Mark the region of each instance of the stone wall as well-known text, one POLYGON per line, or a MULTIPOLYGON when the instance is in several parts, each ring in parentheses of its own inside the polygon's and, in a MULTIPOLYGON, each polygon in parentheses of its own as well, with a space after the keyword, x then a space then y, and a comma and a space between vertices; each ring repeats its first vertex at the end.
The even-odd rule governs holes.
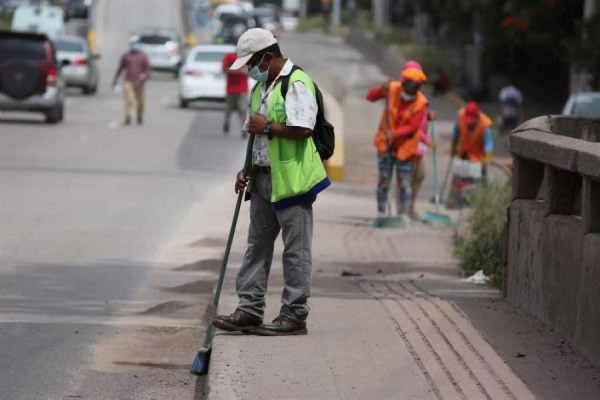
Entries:
POLYGON ((505 293, 508 299, 542 320, 561 334, 577 349, 596 363, 600 363, 600 120, 547 116, 530 120, 516 129, 511 136, 510 149, 514 159, 512 198, 509 214, 508 250, 505 293))

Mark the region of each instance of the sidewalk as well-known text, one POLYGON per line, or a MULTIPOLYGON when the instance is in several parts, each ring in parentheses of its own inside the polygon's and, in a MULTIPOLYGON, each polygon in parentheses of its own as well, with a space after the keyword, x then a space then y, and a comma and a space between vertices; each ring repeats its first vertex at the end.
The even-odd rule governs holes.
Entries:
MULTIPOLYGON (((515 376, 473 326, 450 302, 430 295, 421 288, 456 279, 449 251, 450 238, 446 231, 419 227, 406 231, 372 230, 370 226, 372 199, 347 194, 334 188, 320 199, 316 213, 314 284, 308 336, 276 338, 219 334, 215 337, 209 378, 209 399, 377 399, 484 398, 533 398, 526 386, 515 376), (360 277, 341 278, 343 271, 364 275, 360 277)), ((269 289, 267 320, 277 315, 281 290, 281 261, 276 259, 269 289)), ((232 294, 235 270, 231 270, 221 307, 224 312, 233 311, 237 298, 232 294)), ((494 295, 491 291, 455 283, 447 290, 494 295)))
MULTIPOLYGON (((324 399, 597 399, 600 395, 600 373, 544 326, 503 301, 495 289, 462 283, 451 250, 453 230, 416 224, 405 230, 374 230, 370 227, 375 210, 374 189, 376 170, 372 147, 372 135, 381 110, 380 105, 367 103, 362 99, 368 86, 386 79, 377 69, 339 39, 315 34, 283 36, 283 47, 295 62, 301 65, 329 90, 343 93, 339 97, 344 114, 346 156, 345 181, 327 190, 315 204, 315 231, 313 247, 313 289, 307 337, 262 337, 219 332, 214 339, 208 382, 208 398, 212 400, 245 399, 324 399), (332 90, 327 83, 331 75, 344 77, 332 90)), ((282 288, 281 245, 278 241, 271 274, 265 321, 277 316, 282 288)), ((437 126, 443 142, 448 140, 456 109, 444 99, 438 98, 431 103, 438 114, 437 126)), ((237 264, 229 269, 220 308, 223 313, 233 312, 237 302, 234 284, 241 254, 236 255, 237 264)), ((248 221, 244 211, 234 248, 242 252, 248 221)), ((430 209, 431 177, 428 172, 428 181, 422 191, 421 213, 430 209)))

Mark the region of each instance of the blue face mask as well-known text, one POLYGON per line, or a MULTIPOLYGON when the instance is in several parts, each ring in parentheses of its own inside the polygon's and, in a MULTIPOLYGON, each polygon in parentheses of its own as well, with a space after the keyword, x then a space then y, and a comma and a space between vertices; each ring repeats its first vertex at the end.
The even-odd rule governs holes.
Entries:
POLYGON ((259 63, 253 67, 248 71, 248 75, 253 79, 260 83, 264 83, 263 84, 267 81, 268 77, 268 73, 270 66, 270 64, 266 71, 260 71, 259 67, 258 67, 262 62, 264 58, 264 54, 263 57, 259 63))

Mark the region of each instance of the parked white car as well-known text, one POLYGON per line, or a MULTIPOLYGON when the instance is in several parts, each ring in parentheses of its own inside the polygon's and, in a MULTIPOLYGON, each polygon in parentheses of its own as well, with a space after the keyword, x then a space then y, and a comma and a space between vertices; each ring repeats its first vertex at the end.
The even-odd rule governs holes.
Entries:
POLYGON ((11 30, 16 31, 23 32, 40 33, 45 35, 52 39, 65 33, 64 16, 62 8, 54 6, 30 5, 24 5, 16 8, 13 15, 11 25, 11 30))
MULTIPOLYGON (((180 72, 179 85, 179 92, 180 106, 183 108, 187 107, 190 102, 198 100, 204 100, 223 101, 226 96, 226 77, 222 70, 222 61, 225 55, 235 51, 235 46, 229 45, 202 45, 191 49, 187 58, 180 72)), ((249 87, 251 87, 253 80, 249 79, 249 87)))

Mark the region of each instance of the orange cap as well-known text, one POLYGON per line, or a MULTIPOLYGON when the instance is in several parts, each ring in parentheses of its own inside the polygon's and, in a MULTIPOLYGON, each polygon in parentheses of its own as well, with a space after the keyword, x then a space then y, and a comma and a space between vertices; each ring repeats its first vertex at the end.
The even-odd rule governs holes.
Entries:
POLYGON ((427 79, 425 74, 423 71, 413 67, 411 67, 402 71, 401 76, 402 80, 407 80, 412 81, 418 83, 424 83, 427 79))

